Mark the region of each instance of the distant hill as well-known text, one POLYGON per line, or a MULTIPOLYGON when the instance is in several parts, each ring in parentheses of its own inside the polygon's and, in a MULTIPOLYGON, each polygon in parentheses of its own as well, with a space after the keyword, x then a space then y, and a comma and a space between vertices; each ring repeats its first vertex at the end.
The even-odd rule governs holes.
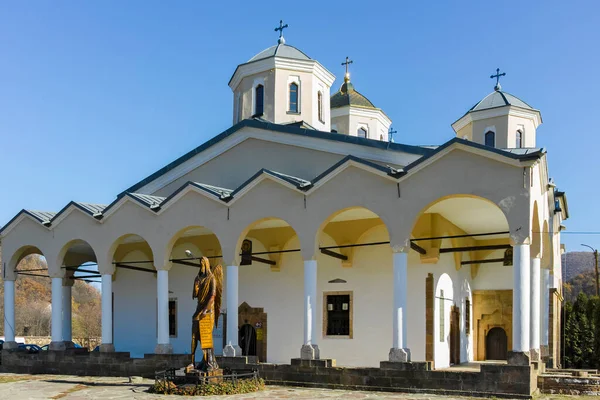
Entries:
MULTIPOLYGON (((34 275, 46 275, 43 277, 19 275, 15 283, 15 328, 17 336, 50 336, 51 306, 51 281, 47 276, 47 271, 34 271, 34 275)), ((81 281, 75 281, 72 290, 73 337, 83 338, 100 336, 101 324, 101 296, 99 291, 91 285, 81 281)), ((22 260, 17 267, 22 271, 47 268, 45 260, 37 255, 31 255, 22 260)), ((0 315, 4 316, 4 287, 3 282, 0 278, 0 315)), ((4 334, 3 329, 4 324, 0 324, 0 333, 4 334)))
POLYGON ((595 276, 595 262, 593 253, 589 252, 568 252, 562 256, 562 267, 564 287, 564 293, 566 300, 573 302, 578 294, 583 291, 587 296, 596 295, 595 276))

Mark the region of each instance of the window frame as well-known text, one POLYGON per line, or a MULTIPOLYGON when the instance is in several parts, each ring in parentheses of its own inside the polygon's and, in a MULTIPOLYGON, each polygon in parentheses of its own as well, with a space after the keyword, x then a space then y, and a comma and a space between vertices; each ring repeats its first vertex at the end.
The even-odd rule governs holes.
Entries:
POLYGON ((369 135, 368 128, 362 125, 358 127, 357 132, 357 136, 363 138, 368 139, 369 137, 369 135), (365 132, 365 136, 364 137, 359 134, 359 133, 361 130, 365 132))
POLYGON ((287 113, 290 114, 300 114, 300 108, 299 104, 300 102, 300 87, 299 83, 294 80, 295 81, 291 81, 288 85, 288 108, 287 113), (296 95, 295 110, 292 110, 292 86, 293 84, 296 88, 296 95))
POLYGON ((523 141, 524 137, 523 132, 521 129, 517 129, 515 137, 515 148, 523 148, 523 141))
POLYGON ((169 317, 168 321, 169 337, 172 338, 177 338, 178 336, 178 301, 176 297, 169 297, 168 306, 168 317, 169 317), (174 327, 173 328, 174 334, 170 333, 172 332, 171 319, 171 304, 174 303, 173 323, 174 327))
POLYGON ((264 84, 260 83, 254 87, 254 116, 258 117, 264 115, 264 95, 265 89, 264 84), (261 90, 261 99, 260 109, 261 107, 260 114, 258 109, 259 107, 259 98, 258 93, 259 87, 261 90))
POLYGON ((322 337, 325 339, 353 339, 353 308, 354 304, 353 297, 353 291, 329 291, 327 292, 323 292, 323 301, 322 330, 322 337), (349 296, 349 304, 348 309, 349 317, 349 335, 328 335, 327 332, 329 318, 328 317, 327 303, 328 296, 349 296))
POLYGON ((487 130, 484 134, 484 145, 488 146, 489 147, 496 148, 496 139, 495 135, 496 133, 492 130, 487 130), (488 135, 490 135, 490 133, 493 143, 494 144, 490 145, 488 143, 488 135))

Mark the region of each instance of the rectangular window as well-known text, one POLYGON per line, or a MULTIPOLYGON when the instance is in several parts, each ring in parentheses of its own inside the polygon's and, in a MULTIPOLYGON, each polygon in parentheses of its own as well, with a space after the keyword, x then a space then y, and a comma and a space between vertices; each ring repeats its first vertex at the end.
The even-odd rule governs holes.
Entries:
POLYGON ((340 337, 347 337, 352 338, 352 292, 331 292, 327 293, 324 293, 324 324, 323 328, 324 332, 324 336, 340 337))
POLYGON ((442 290, 440 291, 439 306, 439 316, 440 334, 439 341, 444 343, 445 339, 445 308, 444 291, 442 290))
POLYGON ((466 335, 470 335, 471 329, 471 321, 470 323, 471 317, 471 304, 469 298, 466 298, 465 305, 465 327, 466 335))
POLYGON ((295 83, 291 83, 289 86, 289 111, 293 113, 298 113, 298 85, 295 83))
POLYGON ((175 298, 170 298, 169 301, 169 336, 172 337, 177 337, 177 299, 175 298))

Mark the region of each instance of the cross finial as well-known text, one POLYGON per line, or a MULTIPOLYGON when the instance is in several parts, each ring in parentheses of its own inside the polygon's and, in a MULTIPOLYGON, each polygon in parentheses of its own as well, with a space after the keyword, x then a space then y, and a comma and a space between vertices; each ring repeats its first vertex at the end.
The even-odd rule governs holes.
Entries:
POLYGON ((348 66, 354 62, 348 58, 350 57, 346 57, 345 60, 345 62, 340 65, 345 66, 345 74, 344 81, 347 82, 349 81, 349 77, 348 66))
POLYGON ((391 127, 390 126, 388 133, 388 141, 393 143, 394 142, 393 137, 394 134, 398 132, 391 127))
POLYGON ((495 91, 499 91, 501 90, 501 86, 499 83, 499 81, 500 77, 505 76, 506 76, 506 74, 505 72, 501 73, 499 72, 500 70, 498 67, 495 75, 491 75, 490 77, 491 79, 496 78, 497 81, 495 86, 494 89, 495 91))
POLYGON ((280 20, 280 26, 274 29, 276 32, 279 31, 279 36, 278 43, 280 44, 284 44, 285 42, 285 40, 283 36, 283 29, 290 27, 287 25, 289 24, 283 24, 283 20, 280 20))

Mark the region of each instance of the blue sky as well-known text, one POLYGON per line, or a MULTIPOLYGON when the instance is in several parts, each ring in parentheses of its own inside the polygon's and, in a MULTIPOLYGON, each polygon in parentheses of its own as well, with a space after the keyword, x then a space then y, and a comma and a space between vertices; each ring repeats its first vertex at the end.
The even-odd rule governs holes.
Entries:
MULTIPOLYGON (((454 137, 450 124, 492 90, 494 82, 488 77, 499 67, 508 74, 501 82, 504 90, 519 97, 542 111, 544 123, 538 130, 538 145, 548 149, 550 172, 561 190, 567 191, 572 218, 566 224, 570 231, 600 231, 598 175, 600 164, 600 133, 596 116, 600 106, 599 3, 538 1, 354 2, 142 1, 4 1, 0 3, 0 226, 4 224, 22 208, 58 211, 71 200, 108 203, 121 191, 231 125, 232 96, 227 83, 236 66, 277 41, 274 30, 281 18, 291 26, 285 31, 286 41, 316 59, 338 77, 333 89, 337 89, 344 75, 341 63, 347 55, 353 59, 351 73, 354 86, 392 118, 397 142, 416 144, 440 144, 454 137)), ((563 235, 569 250, 579 250, 582 242, 600 247, 600 235, 563 235)))

